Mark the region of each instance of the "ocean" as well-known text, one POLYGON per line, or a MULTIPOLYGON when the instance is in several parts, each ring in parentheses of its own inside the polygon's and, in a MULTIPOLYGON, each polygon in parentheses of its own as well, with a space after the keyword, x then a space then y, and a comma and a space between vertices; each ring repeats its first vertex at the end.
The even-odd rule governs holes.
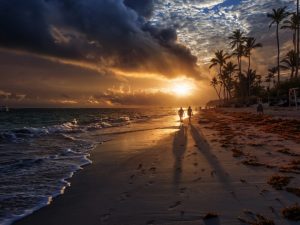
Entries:
POLYGON ((77 171, 81 169, 86 165, 92 163, 89 158, 90 153, 97 145, 110 139, 109 135, 104 135, 104 133, 117 131, 122 127, 124 128, 135 123, 144 122, 162 117, 176 114, 174 109, 168 108, 154 108, 152 109, 12 109, 8 112, 0 112, 0 225, 7 225, 18 219, 30 214, 36 210, 51 203, 54 197, 63 193, 66 187, 70 185, 67 180, 77 171))

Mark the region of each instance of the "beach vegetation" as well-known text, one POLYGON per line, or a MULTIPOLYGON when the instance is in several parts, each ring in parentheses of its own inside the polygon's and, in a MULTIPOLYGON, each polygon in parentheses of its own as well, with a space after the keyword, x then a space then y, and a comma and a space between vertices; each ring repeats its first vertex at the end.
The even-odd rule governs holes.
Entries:
POLYGON ((211 85, 216 92, 219 100, 214 102, 213 105, 228 107, 241 107, 256 104, 260 101, 267 103, 272 106, 292 106, 296 103, 289 104, 289 91, 293 88, 300 88, 299 67, 300 63, 299 52, 299 30, 300 23, 299 8, 299 0, 297 0, 297 8, 296 12, 292 12, 288 11, 287 7, 283 7, 271 9, 266 15, 269 20, 269 29, 274 32, 275 26, 276 48, 277 52, 276 61, 273 65, 269 65, 269 68, 266 74, 259 74, 253 62, 258 57, 252 57, 254 52, 263 47, 255 37, 249 36, 243 29, 235 29, 228 37, 228 45, 224 49, 220 49, 215 52, 215 56, 211 59, 211 63, 209 69, 216 67, 216 74, 211 81, 211 85), (280 36, 283 29, 291 32, 291 45, 287 48, 280 45, 280 36))

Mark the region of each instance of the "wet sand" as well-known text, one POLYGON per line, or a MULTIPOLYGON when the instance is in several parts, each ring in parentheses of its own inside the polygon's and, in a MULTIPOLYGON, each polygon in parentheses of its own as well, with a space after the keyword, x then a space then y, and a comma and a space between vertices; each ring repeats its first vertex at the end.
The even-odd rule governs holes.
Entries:
MULTIPOLYGON (((234 118, 222 113, 214 114, 210 112, 201 114, 193 119, 192 124, 184 123, 181 127, 175 118, 169 120, 169 125, 163 128, 120 133, 117 138, 98 146, 92 153, 91 158, 93 163, 79 172, 70 180, 71 185, 62 196, 57 197, 50 205, 15 223, 17 225, 130 225, 157 224, 161 225, 218 224, 234 225, 241 224, 241 220, 251 223, 259 220, 258 214, 273 221, 277 224, 298 224, 284 219, 280 213, 283 208, 299 201, 298 197, 283 190, 277 190, 268 184, 269 177, 280 172, 280 163, 287 165, 293 159, 298 156, 293 156, 279 152, 275 145, 290 146, 290 151, 294 153, 300 152, 299 146, 290 140, 286 140, 276 134, 258 131, 251 124, 233 123, 234 118), (262 164, 248 165, 245 160, 253 159, 262 164), (238 157, 234 157, 232 149, 240 149, 238 157)), ((289 186, 298 187, 299 183, 298 174, 292 173, 293 179, 289 186)))

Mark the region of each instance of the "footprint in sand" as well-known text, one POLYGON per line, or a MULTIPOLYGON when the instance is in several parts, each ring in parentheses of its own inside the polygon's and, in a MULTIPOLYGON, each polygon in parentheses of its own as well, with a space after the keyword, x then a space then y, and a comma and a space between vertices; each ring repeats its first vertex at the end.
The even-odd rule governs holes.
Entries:
POLYGON ((142 169, 141 172, 142 175, 145 175, 146 173, 146 169, 142 169))
POLYGON ((130 176, 129 179, 129 184, 133 184, 133 181, 135 177, 135 174, 134 174, 130 176))
POLYGON ((184 188, 180 188, 179 192, 180 190, 180 194, 185 194, 185 193, 187 189, 186 187, 182 187, 184 188))
POLYGON ((240 179, 241 183, 246 183, 248 182, 244 179, 240 179))
POLYGON ((211 177, 214 177, 216 173, 215 169, 214 171, 213 169, 211 172, 211 177))
POLYGON ((156 167, 152 167, 148 170, 153 174, 157 173, 156 172, 156 167))
POLYGON ((124 201, 130 198, 131 196, 132 195, 128 192, 124 192, 122 193, 121 193, 120 197, 120 201, 124 201))
POLYGON ((278 214, 275 209, 271 206, 269 208, 274 215, 278 216, 278 214))
POLYGON ((141 170, 143 166, 142 163, 140 163, 137 168, 137 170, 141 170))
POLYGON ((101 222, 108 222, 106 221, 110 218, 112 214, 110 213, 106 213, 102 215, 101 216, 100 220, 101 218, 101 222))
POLYGON ((155 224, 155 220, 150 220, 146 222, 146 225, 154 225, 155 224))
POLYGON ((181 167, 177 167, 176 170, 177 173, 182 173, 182 168, 181 167))
POLYGON ((180 214, 182 218, 185 214, 185 211, 181 211, 180 214))
POLYGON ((170 206, 169 207, 168 209, 171 210, 173 210, 182 204, 182 202, 180 201, 178 201, 176 202, 170 206))
POLYGON ((199 177, 195 179, 194 178, 193 182, 197 182, 202 180, 202 177, 199 177))
POLYGON ((155 181, 151 180, 147 183, 147 186, 150 186, 154 184, 154 182, 155 181))

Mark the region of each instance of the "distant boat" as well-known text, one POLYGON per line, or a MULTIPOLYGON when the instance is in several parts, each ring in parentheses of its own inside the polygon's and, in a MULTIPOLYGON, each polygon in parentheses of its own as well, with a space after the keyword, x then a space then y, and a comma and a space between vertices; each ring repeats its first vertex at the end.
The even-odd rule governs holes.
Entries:
POLYGON ((0 106, 0 112, 9 112, 9 107, 7 106, 0 106))

